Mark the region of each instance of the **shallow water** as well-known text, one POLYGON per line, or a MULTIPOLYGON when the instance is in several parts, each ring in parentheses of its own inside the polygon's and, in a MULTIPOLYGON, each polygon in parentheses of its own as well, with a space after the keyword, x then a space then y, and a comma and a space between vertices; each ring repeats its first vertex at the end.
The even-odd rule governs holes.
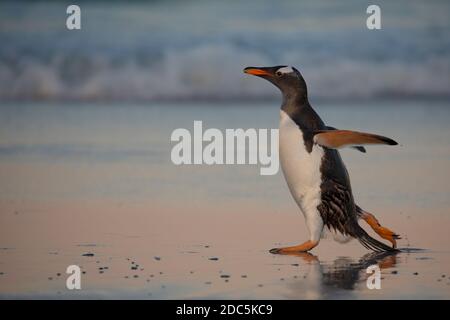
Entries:
POLYGON ((403 251, 396 255, 372 255, 356 241, 343 245, 326 238, 309 254, 286 256, 268 254, 268 249, 278 246, 296 244, 307 239, 304 220, 290 195, 280 171, 276 176, 261 176, 256 165, 200 166, 174 166, 170 160, 170 134, 177 127, 192 129, 194 120, 203 120, 204 128, 277 128, 279 102, 210 104, 174 103, 144 105, 64 104, 1 104, 0 128, 0 298, 136 298, 141 299, 192 298, 357 299, 450 298, 450 236, 449 145, 450 137, 448 101, 379 101, 350 104, 316 103, 318 112, 329 125, 340 128, 360 130, 388 135, 401 143, 396 147, 369 147, 367 154, 345 149, 342 154, 349 171, 356 203, 377 216, 380 222, 403 236, 398 245, 403 251), (72 264, 80 265, 86 273, 82 275, 82 290, 74 292, 65 289, 66 267, 72 264), (366 268, 376 262, 382 271, 381 290, 368 290, 366 268))

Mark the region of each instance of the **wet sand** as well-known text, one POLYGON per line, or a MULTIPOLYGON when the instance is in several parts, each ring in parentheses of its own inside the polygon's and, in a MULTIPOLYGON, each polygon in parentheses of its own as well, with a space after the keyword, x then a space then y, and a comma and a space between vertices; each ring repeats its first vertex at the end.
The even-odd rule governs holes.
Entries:
POLYGON ((450 299, 450 193, 449 189, 450 129, 446 124, 450 116, 447 102, 381 102, 371 105, 324 105, 317 110, 329 124, 339 127, 383 133, 399 141, 401 146, 394 148, 372 147, 364 155, 349 149, 341 152, 350 174, 357 203, 375 214, 382 223, 404 236, 398 245, 403 251, 395 255, 373 255, 355 241, 342 245, 326 238, 309 254, 290 256, 272 255, 267 251, 276 246, 296 244, 305 240, 307 235, 303 218, 289 194, 281 173, 275 176, 260 176, 257 166, 173 166, 170 161, 170 132, 177 127, 192 128, 192 120, 203 120, 207 127, 228 128, 271 128, 277 126, 278 109, 276 102, 262 105, 231 104, 214 107, 206 105, 105 106, 101 105, 27 105, 1 106, 0 135, 0 298, 50 298, 54 299, 105 298, 159 299, 178 298, 367 299, 450 299), (66 267, 72 264, 82 267, 81 291, 66 290, 66 267), (381 290, 368 290, 366 268, 376 262, 382 271, 381 290))

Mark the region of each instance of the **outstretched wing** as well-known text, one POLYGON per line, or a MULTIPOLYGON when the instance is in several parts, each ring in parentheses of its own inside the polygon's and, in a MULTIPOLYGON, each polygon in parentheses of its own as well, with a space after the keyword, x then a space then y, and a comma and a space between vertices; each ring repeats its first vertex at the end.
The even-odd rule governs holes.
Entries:
POLYGON ((376 144, 395 145, 399 144, 397 142, 389 138, 382 136, 368 133, 346 130, 321 130, 315 132, 313 139, 314 143, 316 143, 327 148, 336 149, 348 146, 352 147, 370 144, 376 144))
MULTIPOLYGON (((350 147, 353 148, 363 153, 366 153, 366 149, 362 146, 354 146, 350 147)), ((337 128, 329 126, 327 126, 327 130, 338 130, 337 128)))

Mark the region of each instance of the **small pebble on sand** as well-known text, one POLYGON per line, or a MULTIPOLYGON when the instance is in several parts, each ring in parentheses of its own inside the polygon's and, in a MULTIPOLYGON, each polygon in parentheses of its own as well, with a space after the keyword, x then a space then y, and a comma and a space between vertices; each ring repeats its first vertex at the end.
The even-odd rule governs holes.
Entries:
POLYGON ((224 275, 220 275, 221 278, 230 278, 230 275, 222 274, 224 275))
POLYGON ((94 255, 94 253, 84 253, 86 254, 82 254, 82 256, 91 257, 95 256, 94 255))
POLYGON ((217 261, 220 259, 216 257, 212 257, 210 258, 209 259, 209 260, 213 261, 217 261))
POLYGON ((161 257, 155 256, 154 258, 155 260, 160 261, 161 259, 161 257))

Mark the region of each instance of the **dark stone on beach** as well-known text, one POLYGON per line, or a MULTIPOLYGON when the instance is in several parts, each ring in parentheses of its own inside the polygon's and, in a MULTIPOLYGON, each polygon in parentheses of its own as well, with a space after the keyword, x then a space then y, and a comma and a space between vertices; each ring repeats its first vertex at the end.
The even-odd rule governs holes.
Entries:
POLYGON ((230 278, 230 275, 222 274, 224 275, 220 275, 221 278, 230 278))
POLYGON ((102 270, 98 272, 101 274, 103 274, 105 272, 102 270))
POLYGON ((155 260, 160 261, 161 259, 161 257, 155 256, 154 258, 155 260))
POLYGON ((0 272, 0 275, 4 275, 4 272, 0 272))
POLYGON ((137 266, 133 266, 132 265, 131 270, 137 270, 137 266))
POLYGON ((207 285, 211 285, 213 283, 209 281, 208 281, 204 283, 207 285))
POLYGON ((418 275, 418 272, 415 272, 412 274, 417 275, 418 275))
POLYGON ((48 280, 53 280, 53 278, 52 277, 48 277, 48 280))
POLYGON ((280 278, 280 281, 284 281, 284 278, 280 278))
POLYGON ((445 278, 447 276, 444 274, 440 277, 445 278))
POLYGON ((390 273, 392 274, 397 274, 399 272, 395 270, 390 273))
POLYGON ((82 254, 82 256, 91 257, 95 256, 94 255, 94 253, 84 253, 86 254, 82 254))
POLYGON ((203 246, 206 248, 207 248, 211 247, 208 245, 203 246))
POLYGON ((247 278, 247 275, 241 275, 241 278, 247 278))
POLYGON ((225 279, 225 282, 229 282, 229 279, 225 279))
POLYGON ((220 259, 216 257, 212 257, 210 258, 209 259, 209 260, 213 261, 217 261, 220 259))
POLYGON ((61 273, 57 273, 58 278, 60 275, 61 277, 61 273))
POLYGON ((136 278, 140 277, 137 275, 132 276, 135 278, 136 278))
POLYGON ((299 264, 297 263, 294 263, 290 265, 294 266, 299 266, 299 264))
POLYGON ((263 287, 263 284, 258 284, 258 287, 263 287))
POLYGON ((162 273, 164 272, 159 272, 160 275, 164 274, 162 273))
POLYGON ((82 271, 82 274, 86 274, 86 271, 82 271))
POLYGON ((155 276, 152 274, 149 276, 152 278, 155 276))

